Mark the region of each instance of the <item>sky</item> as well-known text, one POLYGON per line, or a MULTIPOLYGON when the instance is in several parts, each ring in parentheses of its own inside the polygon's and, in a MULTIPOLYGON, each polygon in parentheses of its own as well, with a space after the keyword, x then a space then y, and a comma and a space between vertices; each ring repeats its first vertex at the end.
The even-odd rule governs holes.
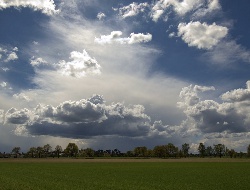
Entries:
POLYGON ((132 150, 138 146, 146 146, 151 149, 155 146, 171 143, 179 147, 185 143, 189 143, 191 152, 196 152, 200 142, 208 146, 221 143, 232 149, 245 152, 250 142, 250 40, 249 36, 250 24, 250 0, 153 0, 148 1, 112 0, 0 0, 0 152, 11 151, 13 147, 20 146, 22 151, 26 151, 31 147, 49 144, 53 147, 60 144, 64 149, 69 142, 76 143, 79 148, 107 149, 132 150))

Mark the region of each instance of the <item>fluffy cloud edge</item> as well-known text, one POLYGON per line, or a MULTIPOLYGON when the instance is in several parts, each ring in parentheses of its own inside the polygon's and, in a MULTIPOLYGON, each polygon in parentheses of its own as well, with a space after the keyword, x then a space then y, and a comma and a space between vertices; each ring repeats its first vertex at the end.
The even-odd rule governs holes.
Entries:
POLYGON ((28 7, 34 10, 35 11, 39 10, 43 13, 50 16, 55 14, 59 13, 59 10, 56 10, 56 6, 53 0, 11 0, 7 1, 3 0, 0 0, 0 10, 12 7, 28 7))
POLYGON ((208 25, 206 22, 202 23, 198 21, 194 22, 186 23, 180 23, 178 26, 178 36, 180 36, 184 42, 188 44, 188 46, 191 46, 196 47, 199 49, 207 49, 207 50, 211 49, 218 44, 221 39, 225 37, 228 33, 228 28, 224 27, 225 26, 220 26, 214 23, 212 25, 208 25))
POLYGON ((152 40, 152 34, 146 33, 148 34, 138 33, 139 34, 132 33, 131 32, 130 37, 124 38, 121 37, 123 33, 120 31, 112 31, 110 35, 101 35, 101 37, 99 38, 95 38, 95 40, 94 41, 99 44, 111 44, 115 43, 120 44, 129 44, 144 43, 148 42, 152 40))

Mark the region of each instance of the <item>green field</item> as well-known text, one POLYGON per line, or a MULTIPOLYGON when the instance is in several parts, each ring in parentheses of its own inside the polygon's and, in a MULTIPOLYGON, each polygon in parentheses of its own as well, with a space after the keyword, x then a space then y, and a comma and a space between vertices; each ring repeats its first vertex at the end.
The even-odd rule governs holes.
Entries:
POLYGON ((144 190, 187 189, 194 190, 199 189, 204 190, 209 189, 213 190, 232 189, 246 190, 250 189, 250 162, 149 162, 145 161, 141 162, 108 162, 56 162, 10 162, 0 162, 0 189, 8 190, 23 189, 27 190, 30 189, 63 189, 67 190, 76 189, 83 190, 100 189, 121 189, 144 190))

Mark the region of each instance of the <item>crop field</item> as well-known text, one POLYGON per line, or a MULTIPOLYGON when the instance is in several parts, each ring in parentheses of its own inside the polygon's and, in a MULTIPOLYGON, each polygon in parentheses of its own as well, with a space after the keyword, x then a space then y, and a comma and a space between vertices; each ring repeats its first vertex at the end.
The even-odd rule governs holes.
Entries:
POLYGON ((207 159, 181 159, 177 160, 171 159, 121 159, 35 159, 4 159, 0 160, 0 190, 6 190, 23 189, 27 190, 46 189, 54 189, 67 190, 71 189, 88 190, 94 189, 103 190, 107 189, 124 190, 132 189, 137 190, 160 190, 173 189, 194 190, 198 189, 205 190, 212 190, 235 189, 246 190, 250 189, 250 161, 247 159, 241 161, 226 159, 211 160, 207 159))

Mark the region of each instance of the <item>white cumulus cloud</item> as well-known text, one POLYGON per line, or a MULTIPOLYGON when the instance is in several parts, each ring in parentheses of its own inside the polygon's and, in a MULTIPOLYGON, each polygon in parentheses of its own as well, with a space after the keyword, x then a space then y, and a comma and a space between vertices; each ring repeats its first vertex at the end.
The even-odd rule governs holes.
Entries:
POLYGON ((11 7, 28 7, 36 11, 39 10, 43 13, 47 15, 51 15, 55 14, 59 12, 59 10, 56 10, 56 6, 53 0, 7 0, 0 0, 0 10, 3 9, 5 9, 11 7))
POLYGON ((202 100, 201 96, 198 92, 204 92, 210 90, 214 90, 213 87, 200 86, 195 86, 191 85, 188 87, 183 88, 180 94, 181 101, 177 104, 183 110, 187 117, 187 119, 183 122, 182 126, 188 126, 189 129, 184 131, 187 133, 192 133, 193 130, 196 134, 200 132, 207 134, 217 133, 219 139, 221 133, 234 134, 242 133, 243 134, 250 132, 250 127, 249 129, 250 121, 250 110, 249 106, 250 102, 250 98, 249 87, 250 81, 247 81, 247 89, 236 89, 225 93, 221 95, 222 100, 227 101, 220 103, 213 100, 202 100), (197 92, 197 87, 199 89, 197 92))
POLYGON ((152 20, 156 22, 157 21, 164 15, 164 13, 168 14, 169 13, 173 10, 177 15, 182 16, 183 16, 188 13, 193 13, 195 17, 201 17, 216 10, 220 9, 220 5, 218 1, 219 0, 181 0, 183 1, 175 0, 159 0, 154 3, 151 10, 151 16, 152 20))
POLYGON ((200 49, 210 49, 214 46, 217 45, 220 40, 226 36, 228 32, 228 28, 227 28, 223 26, 216 25, 214 22, 211 26, 206 23, 201 23, 198 21, 194 22, 186 23, 180 23, 178 26, 178 34, 183 40, 185 42, 190 46, 192 46, 196 47, 200 49))
POLYGON ((5 82, 1 82, 0 85, 3 89, 4 88, 7 86, 7 83, 5 82))
POLYGON ((130 37, 124 38, 121 37, 123 33, 120 31, 112 31, 110 35, 101 35, 101 37, 99 38, 95 38, 95 42, 99 44, 110 44, 114 43, 123 44, 133 44, 137 43, 148 42, 152 40, 152 35, 148 33, 147 34, 139 33, 138 34, 132 33, 131 32, 130 37))
POLYGON ((122 7, 118 9, 119 11, 119 15, 123 18, 125 18, 135 16, 142 12, 144 12, 147 7, 149 7, 149 4, 147 3, 139 3, 139 4, 135 2, 132 3, 127 6, 122 7))
POLYGON ((43 59, 39 57, 39 58, 32 57, 31 60, 30 64, 34 67, 42 65, 46 64, 44 65, 48 64, 46 63, 48 62, 43 59))
POLYGON ((100 11, 97 15, 97 17, 100 21, 101 20, 107 16, 103 13, 101 12, 100 11))
POLYGON ((17 52, 10 52, 12 53, 8 54, 6 60, 5 58, 5 62, 13 61, 18 59, 18 57, 16 53, 17 52))
POLYGON ((78 78, 91 74, 100 74, 101 72, 101 67, 98 63, 95 58, 91 58, 89 54, 85 51, 87 50, 83 50, 83 52, 73 51, 70 54, 69 60, 70 59, 73 61, 66 62, 65 60, 61 60, 56 66, 57 67, 59 72, 63 74, 63 75, 70 76, 78 78))

